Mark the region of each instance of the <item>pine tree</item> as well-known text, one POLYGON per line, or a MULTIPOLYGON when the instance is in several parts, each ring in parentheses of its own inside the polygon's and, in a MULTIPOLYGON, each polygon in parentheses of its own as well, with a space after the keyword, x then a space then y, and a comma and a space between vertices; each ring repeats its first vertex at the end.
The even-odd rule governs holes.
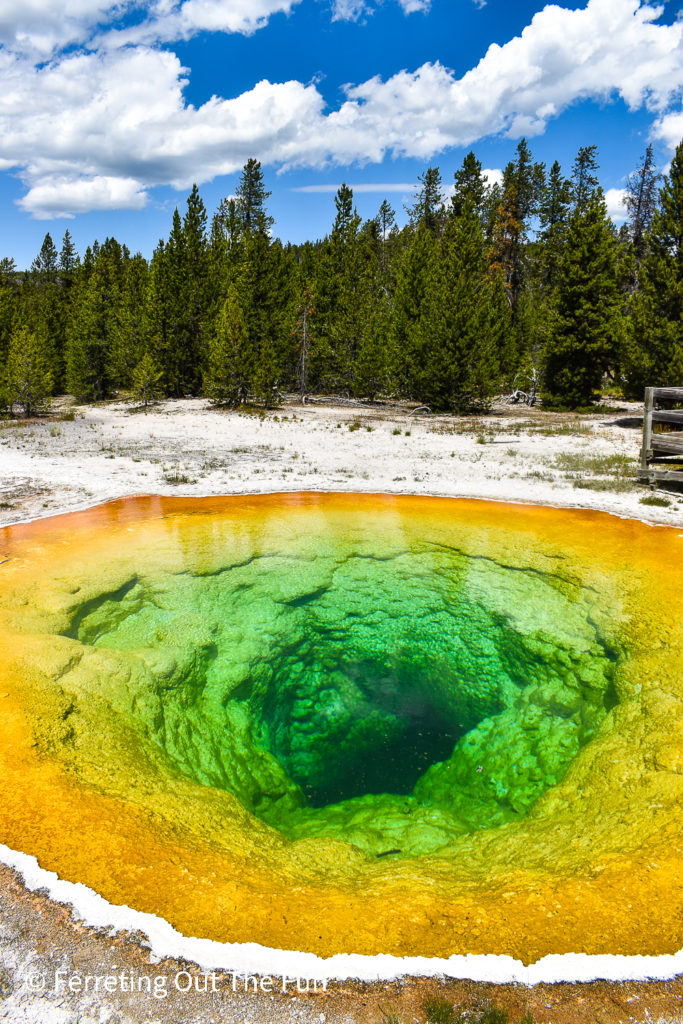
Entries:
POLYGON ((182 332, 180 341, 184 354, 181 369, 183 389, 192 394, 198 394, 201 386, 201 371, 203 355, 203 329, 209 306, 209 297, 207 293, 209 259, 208 244, 206 234, 207 212, 195 184, 188 198, 186 211, 183 221, 183 258, 180 270, 182 305, 182 332))
POLYGON ((150 353, 146 351, 133 370, 131 377, 131 391, 133 399, 141 404, 146 409, 150 403, 159 398, 162 393, 161 383, 163 375, 150 353))
POLYGON ((597 162, 597 145, 592 145, 580 148, 574 162, 572 174, 573 192, 573 212, 581 215, 586 212, 598 193, 600 187, 597 173, 599 166, 597 162))
POLYGON ((61 390, 64 383, 66 328, 68 312, 61 285, 58 269, 58 254, 51 236, 47 233, 26 277, 22 291, 22 310, 21 319, 42 343, 56 389, 61 390))
POLYGON ((530 381, 537 378, 541 354, 552 338, 557 328, 557 292, 566 237, 571 213, 572 183, 563 176, 559 162, 555 161, 549 171, 538 205, 538 230, 535 241, 528 245, 528 270, 526 282, 516 308, 516 327, 523 342, 519 347, 519 364, 511 382, 513 390, 517 374, 521 369, 526 391, 530 381))
POLYGON ((620 311, 616 272, 616 246, 601 191, 597 191, 577 205, 568 230, 558 285, 555 329, 544 354, 544 404, 561 408, 578 408, 587 406, 594 401, 599 391, 603 375, 615 358, 620 338, 620 311))
POLYGON ((70 234, 67 228, 64 234, 60 251, 58 268, 61 279, 70 278, 76 270, 79 264, 79 259, 77 251, 70 234))
POLYGON ((545 184, 545 168, 543 164, 534 162, 527 141, 523 137, 518 145, 516 159, 507 165, 503 173, 502 196, 494 215, 491 236, 492 262, 502 269, 508 295, 515 320, 517 304, 529 277, 527 254, 528 232, 531 220, 537 212, 545 184))
POLYGON ((195 186, 187 202, 187 211, 183 222, 176 207, 173 215, 171 232, 167 242, 156 248, 152 263, 152 331, 155 337, 155 350, 164 373, 164 387, 167 394, 177 397, 199 393, 202 368, 203 338, 203 324, 207 316, 208 244, 205 233, 206 212, 195 186))
POLYGON ((353 376, 352 391, 355 396, 373 399, 386 387, 389 361, 388 339, 390 334, 390 297, 386 271, 382 271, 381 260, 382 243, 377 218, 364 223, 357 241, 356 254, 356 273, 354 295, 355 345, 353 355, 353 376))
POLYGON ((102 248, 98 246, 90 276, 82 280, 77 288, 67 342, 67 387, 77 397, 91 402, 109 398, 116 384, 116 366, 113 360, 117 335, 120 329, 122 280, 125 274, 123 250, 114 239, 107 239, 102 248))
POLYGON ((292 260, 278 241, 271 244, 267 236, 260 233, 248 236, 238 278, 239 294, 247 323, 250 343, 254 354, 252 385, 254 397, 268 407, 278 404, 285 381, 293 385, 295 376, 295 349, 292 331, 295 312, 294 268, 292 260))
POLYGON ((564 243, 570 215, 572 191, 571 183, 563 176, 559 162, 555 161, 550 170, 539 205, 539 229, 538 240, 540 244, 541 281, 546 288, 553 290, 557 283, 564 243))
POLYGON ((115 386, 126 388, 132 385, 134 371, 144 357, 154 349, 151 316, 151 276, 147 261, 138 253, 127 262, 121 288, 119 312, 115 322, 111 348, 112 379, 115 386))
POLYGON ((431 234, 439 235, 444 221, 443 192, 441 175, 438 167, 429 167, 418 179, 420 184, 412 206, 406 208, 414 227, 424 226, 431 234))
POLYGON ((498 388, 500 371, 499 357, 509 316, 508 308, 498 275, 491 275, 484 252, 484 239, 478 214, 471 204, 466 203, 460 216, 450 218, 447 224, 441 249, 441 258, 431 262, 432 275, 423 313, 414 328, 420 340, 414 398, 427 404, 435 411, 462 412, 486 408, 498 388))
POLYGON ((398 269, 393 315, 391 355, 391 372, 401 394, 405 397, 416 397, 422 378, 421 364, 423 343, 422 327, 435 272, 433 265, 438 258, 438 247, 435 236, 422 224, 417 229, 398 269))
POLYGON ((632 300, 631 328, 627 342, 624 360, 625 385, 628 394, 635 398, 642 398, 644 386, 680 386, 683 376, 683 142, 680 142, 672 161, 670 171, 659 194, 660 206, 654 214, 651 229, 646 238, 645 254, 639 271, 639 290, 632 300))
POLYGON ((236 191, 236 209, 240 219, 242 231, 246 233, 257 233, 268 236, 275 220, 266 213, 265 204, 271 193, 265 189, 264 179, 260 162, 252 158, 248 160, 243 169, 238 187, 236 191))
POLYGON ((8 355, 6 377, 6 385, 7 397, 10 407, 16 403, 22 406, 26 417, 30 417, 40 410, 45 400, 52 393, 53 381, 44 346, 38 338, 24 326, 19 326, 12 335, 8 355))
POLYGON ((520 251, 523 232, 523 226, 516 214, 518 207, 515 182, 510 180, 505 187, 491 227, 491 240, 488 253, 489 262, 493 271, 502 281, 509 307, 513 306, 520 293, 520 274, 521 260, 520 251))
POLYGON ((58 266, 58 256, 56 248, 50 234, 46 233, 39 253, 31 265, 31 272, 44 281, 55 282, 57 278, 58 266))
POLYGON ((296 321, 295 334, 297 342, 297 385, 302 401, 308 392, 308 387, 310 376, 310 362, 315 343, 314 333, 312 329, 312 324, 316 311, 313 301, 313 297, 310 288, 304 288, 302 300, 296 311, 296 321))
POLYGON ((235 407, 244 404, 249 400, 254 371, 254 351, 249 339, 247 324, 241 308, 236 288, 231 284, 216 321, 214 332, 209 339, 207 365, 204 376, 204 392, 214 404, 235 407))
POLYGON ((458 216, 463 212, 465 204, 469 203, 477 213, 481 213, 484 208, 487 191, 487 184, 482 172, 482 164, 471 150, 465 157, 460 168, 455 172, 453 193, 451 200, 451 211, 453 215, 458 216))
POLYGON ((317 262, 314 286, 318 316, 318 330, 320 346, 328 352, 324 377, 319 383, 328 390, 350 389, 353 384, 353 367, 359 338, 358 321, 359 313, 357 292, 360 269, 359 256, 359 234, 361 221, 353 204, 353 191, 343 183, 335 196, 335 217, 331 233, 322 245, 317 262))
POLYGON ((646 236, 651 227, 657 205, 658 184, 662 177, 656 170, 653 147, 649 145, 638 169, 628 177, 626 192, 626 206, 628 211, 630 235, 634 248, 636 268, 640 266, 645 254, 646 236))
POLYGON ((332 236, 341 251, 354 240, 360 222, 353 205, 353 190, 348 186, 342 183, 335 196, 335 204, 336 214, 332 230, 332 236))
POLYGON ((20 298, 20 284, 14 261, 8 258, 3 258, 0 262, 0 382, 3 377, 3 370, 6 366, 7 357, 11 335, 18 309, 20 298))
POLYGON ((380 243, 380 267, 383 275, 387 274, 391 260, 391 252, 393 248, 391 244, 392 232, 395 226, 395 211, 385 198, 381 205, 376 219, 379 231, 380 243))

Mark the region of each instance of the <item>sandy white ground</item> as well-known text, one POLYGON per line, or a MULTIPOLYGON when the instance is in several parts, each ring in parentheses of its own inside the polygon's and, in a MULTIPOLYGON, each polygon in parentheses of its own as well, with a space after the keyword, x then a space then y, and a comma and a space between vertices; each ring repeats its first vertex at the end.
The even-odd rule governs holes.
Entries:
POLYGON ((641 406, 621 404, 608 412, 588 415, 550 414, 518 407, 497 407, 486 417, 412 416, 409 409, 290 404, 264 415, 220 411, 201 400, 166 401, 144 413, 121 403, 79 408, 75 421, 38 420, 26 425, 0 423, 0 525, 70 510, 119 497, 137 494, 207 495, 302 490, 364 491, 462 496, 590 508, 669 525, 683 525, 683 492, 665 492, 666 507, 641 503, 650 496, 647 488, 632 482, 639 451, 641 406))

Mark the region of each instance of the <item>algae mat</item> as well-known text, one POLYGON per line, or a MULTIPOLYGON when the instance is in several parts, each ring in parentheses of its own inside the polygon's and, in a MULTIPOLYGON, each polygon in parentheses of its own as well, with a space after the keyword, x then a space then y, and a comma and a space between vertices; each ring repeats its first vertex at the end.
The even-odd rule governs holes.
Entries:
POLYGON ((442 956, 458 953, 508 953, 528 963, 550 953, 666 954, 683 946, 683 897, 680 868, 683 815, 683 637, 680 607, 682 534, 590 512, 437 498, 302 494, 212 499, 132 499, 0 531, 0 759, 0 842, 29 854, 67 880, 83 882, 112 902, 161 915, 186 935, 314 952, 442 956))

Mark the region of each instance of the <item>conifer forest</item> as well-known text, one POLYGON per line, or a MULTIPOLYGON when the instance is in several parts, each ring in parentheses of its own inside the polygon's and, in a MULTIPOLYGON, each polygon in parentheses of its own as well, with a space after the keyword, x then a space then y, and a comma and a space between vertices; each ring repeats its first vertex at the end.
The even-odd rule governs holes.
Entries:
POLYGON ((499 184, 489 184, 474 153, 468 154, 450 183, 432 166, 420 176, 406 226, 398 228, 395 211, 385 199, 374 218, 363 222, 354 209, 353 190, 342 184, 334 198, 333 222, 326 238, 295 245, 274 238, 261 165, 252 159, 245 164, 235 196, 222 201, 211 219, 195 185, 183 211, 174 211, 168 238, 160 240, 150 261, 115 238, 96 241, 80 256, 67 229, 59 249, 48 233, 29 270, 17 270, 11 257, 0 260, 0 412, 31 416, 53 395, 67 393, 90 403, 128 392, 144 405, 160 397, 205 396, 218 405, 277 404, 285 393, 345 395, 359 399, 402 398, 423 404, 435 413, 484 410, 496 396, 519 390, 551 409, 580 409, 596 402, 606 385, 639 400, 645 387, 683 384, 683 142, 679 146, 666 177, 657 172, 651 147, 626 180, 627 221, 618 230, 610 219, 598 180, 597 147, 581 147, 571 170, 535 163, 527 141, 521 141, 499 184))

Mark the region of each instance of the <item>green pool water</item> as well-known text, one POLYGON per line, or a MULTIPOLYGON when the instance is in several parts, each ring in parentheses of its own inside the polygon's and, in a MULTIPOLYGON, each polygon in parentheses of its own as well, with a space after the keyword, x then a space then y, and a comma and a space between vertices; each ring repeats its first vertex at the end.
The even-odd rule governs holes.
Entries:
MULTIPOLYGON (((128 701, 151 741, 180 773, 202 784, 232 791, 247 809, 292 838, 327 835, 347 839, 376 857, 435 852, 465 833, 521 819, 544 790, 558 782, 581 747, 589 741, 616 699, 613 677, 622 654, 601 633, 598 595, 578 580, 522 566, 510 566, 437 543, 355 545, 338 541, 328 547, 258 550, 205 571, 160 572, 132 577, 117 591, 90 600, 74 615, 69 633, 86 645, 134 653, 145 665, 145 681, 128 701)), ((116 684, 136 688, 130 678, 116 684)))

